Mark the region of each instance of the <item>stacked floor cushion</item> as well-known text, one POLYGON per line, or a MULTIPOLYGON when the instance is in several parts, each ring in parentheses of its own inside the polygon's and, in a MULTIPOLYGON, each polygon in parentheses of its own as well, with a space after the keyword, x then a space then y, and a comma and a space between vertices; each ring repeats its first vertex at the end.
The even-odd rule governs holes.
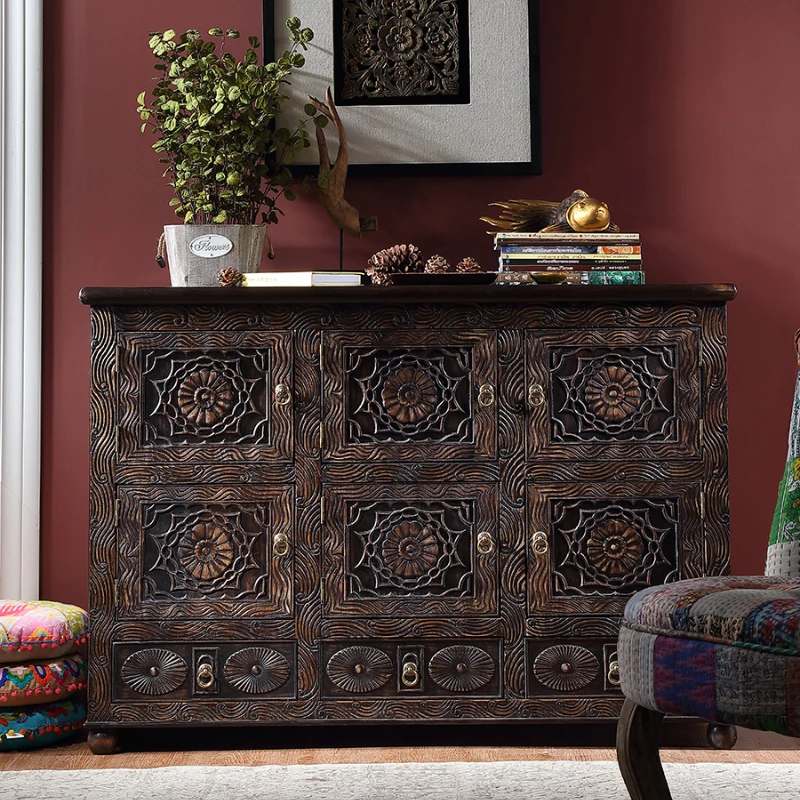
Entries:
POLYGON ((88 616, 78 606, 46 601, 0 600, 0 750, 11 750, 48 745, 65 737, 82 727, 86 712, 83 702, 72 696, 86 685, 86 661, 76 649, 87 640, 88 632, 88 616))

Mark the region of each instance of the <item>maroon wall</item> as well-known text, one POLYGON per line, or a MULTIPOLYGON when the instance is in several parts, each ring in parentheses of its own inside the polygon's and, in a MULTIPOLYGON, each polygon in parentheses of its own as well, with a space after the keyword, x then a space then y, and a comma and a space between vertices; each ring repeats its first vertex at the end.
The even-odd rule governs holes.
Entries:
MULTIPOLYGON (((360 267, 373 251, 397 242, 414 241, 429 255, 437 251, 454 261, 469 253, 490 266, 494 256, 478 219, 490 201, 520 196, 559 199, 580 187, 606 200, 623 229, 640 231, 645 241, 647 276, 650 283, 732 281, 740 293, 729 309, 732 572, 762 572, 775 491, 782 468, 794 373, 792 334, 800 325, 794 195, 800 179, 797 152, 800 7, 796 0, 703 0, 588 2, 584 0, 542 0, 541 27, 544 175, 533 178, 350 179, 349 198, 362 214, 380 217, 380 232, 346 244, 347 266, 360 267)), ((118 4, 100 0, 66 0, 46 4, 46 117, 45 301, 42 526, 42 597, 86 603, 88 504, 88 310, 76 300, 81 286, 167 285, 169 277, 153 263, 160 226, 173 221, 149 135, 140 135, 134 98, 149 85, 153 60, 147 47, 148 31, 223 26, 258 33, 261 0, 140 0, 118 4)), ((335 267, 338 255, 338 234, 312 197, 300 197, 273 232, 282 267, 335 267)))

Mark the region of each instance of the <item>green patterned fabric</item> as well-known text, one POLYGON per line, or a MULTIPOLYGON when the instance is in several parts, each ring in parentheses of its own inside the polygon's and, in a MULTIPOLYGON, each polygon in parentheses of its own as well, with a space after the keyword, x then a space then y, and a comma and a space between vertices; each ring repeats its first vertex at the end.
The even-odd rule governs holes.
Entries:
POLYGON ((800 577, 800 373, 796 385, 789 434, 787 461, 779 489, 777 502, 771 530, 767 555, 766 575, 777 575, 791 577, 800 577))

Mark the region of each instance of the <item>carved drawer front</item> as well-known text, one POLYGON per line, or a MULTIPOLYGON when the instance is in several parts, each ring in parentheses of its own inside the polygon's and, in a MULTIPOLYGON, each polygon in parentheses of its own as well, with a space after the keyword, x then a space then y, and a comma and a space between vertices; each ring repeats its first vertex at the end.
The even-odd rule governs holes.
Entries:
POLYGON ((219 461, 245 463, 263 458, 288 460, 293 454, 292 415, 295 392, 292 382, 291 333, 209 331, 170 333, 126 333, 119 337, 119 456, 121 462, 174 463, 191 460, 208 462, 219 461))
POLYGON ((195 618, 215 619, 230 616, 261 617, 266 614, 289 615, 292 610, 293 543, 291 517, 292 489, 279 486, 218 487, 212 486, 164 486, 156 487, 127 487, 120 490, 120 513, 118 537, 118 601, 115 606, 118 617, 170 619, 195 618))
POLYGON ((498 578, 498 493, 495 484, 380 484, 325 488, 325 524, 323 528, 323 614, 331 616, 374 616, 403 617, 491 615, 497 614, 498 578))
POLYGON ((296 689, 296 655, 294 642, 279 641, 262 642, 257 641, 228 643, 156 643, 114 644, 113 649, 114 700, 140 700, 148 703, 159 700, 262 700, 295 698, 296 689))
POLYGON ((486 331, 464 332, 429 330, 390 330, 325 333, 323 337, 324 376, 323 381, 324 458, 345 460, 390 459, 428 460, 433 459, 490 459, 496 456, 497 424, 497 402, 495 333, 486 331))
POLYGON ((502 697, 502 651, 500 639, 454 639, 415 641, 399 640, 354 640, 324 641, 320 643, 322 687, 322 697, 328 699, 364 699, 394 697, 410 700, 427 698, 502 697))
POLYGON ((704 545, 701 524, 701 492, 699 483, 678 484, 666 482, 638 484, 624 483, 529 485, 527 547, 529 570, 529 613, 621 615, 625 604, 632 594, 647 587, 704 574, 704 545))
POLYGON ((692 330, 647 328, 627 329, 602 328, 590 330, 529 331, 526 336, 527 455, 529 459, 623 459, 700 458, 701 413, 697 334, 692 330))
POLYGON ((564 639, 526 639, 526 692, 528 697, 578 695, 583 696, 609 693, 620 694, 616 642, 587 639, 574 640, 564 639))

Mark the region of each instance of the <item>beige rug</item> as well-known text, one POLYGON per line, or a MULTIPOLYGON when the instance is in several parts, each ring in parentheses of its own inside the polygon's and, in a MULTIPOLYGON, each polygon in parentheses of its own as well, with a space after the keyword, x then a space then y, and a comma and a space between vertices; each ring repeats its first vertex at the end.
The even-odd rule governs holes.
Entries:
MULTIPOLYGON (((353 764, 298 766, 224 767, 167 767, 155 769, 106 769, 63 771, 0 771, 0 799, 19 800, 428 800, 629 800, 615 762, 600 761, 514 762, 491 763, 353 764)), ((675 800, 796 800, 800 795, 800 764, 665 764, 665 771, 675 800)))

